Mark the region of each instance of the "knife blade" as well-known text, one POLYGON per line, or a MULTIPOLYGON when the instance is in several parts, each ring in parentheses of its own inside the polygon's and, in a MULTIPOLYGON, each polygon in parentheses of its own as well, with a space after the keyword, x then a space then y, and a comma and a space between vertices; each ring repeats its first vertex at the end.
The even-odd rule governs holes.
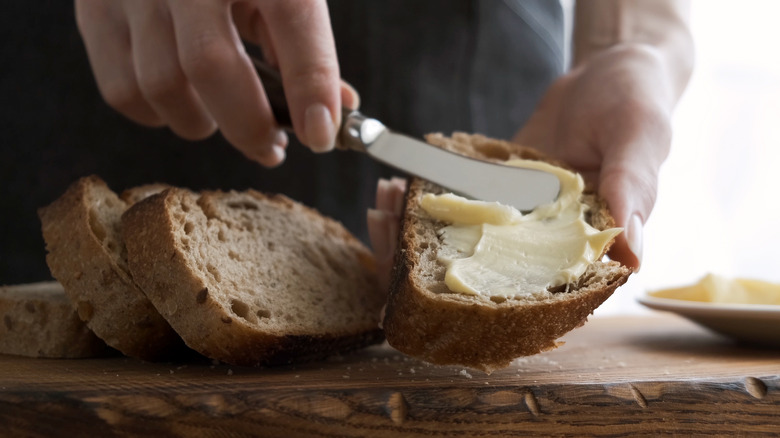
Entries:
MULTIPOLYGON (((532 211, 535 207, 554 201, 560 192, 560 182, 555 175, 536 169, 530 169, 479 160, 442 149, 411 137, 392 131, 378 120, 366 116, 358 111, 344 108, 342 114, 342 123, 336 139, 336 148, 343 150, 352 150, 365 153, 376 160, 401 171, 430 181, 462 196, 483 201, 493 201, 512 206, 523 212, 532 211)), ((281 128, 291 129, 292 123, 280 75, 277 71, 267 64, 250 55, 260 78, 277 122, 281 128)))

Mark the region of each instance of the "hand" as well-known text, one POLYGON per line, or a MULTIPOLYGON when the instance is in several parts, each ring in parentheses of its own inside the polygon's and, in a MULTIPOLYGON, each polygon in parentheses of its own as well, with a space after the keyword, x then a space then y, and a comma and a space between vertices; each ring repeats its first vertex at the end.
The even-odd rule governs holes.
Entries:
POLYGON ((349 107, 357 107, 357 94, 348 85, 341 83, 335 48, 325 0, 76 0, 76 17, 100 92, 109 105, 130 119, 147 126, 167 126, 180 137, 193 140, 206 138, 219 129, 227 140, 247 156, 267 166, 275 166, 283 162, 288 141, 285 132, 277 127, 261 84, 243 47, 241 38, 261 46, 268 61, 279 68, 287 94, 295 132, 301 142, 318 152, 332 149, 340 120, 342 103, 349 107))
POLYGON ((665 82, 664 64, 653 48, 637 45, 620 45, 594 55, 581 65, 553 83, 527 124, 515 136, 514 141, 543 151, 566 162, 582 173, 586 181, 594 185, 606 201, 617 224, 624 229, 609 252, 610 258, 637 269, 641 263, 643 226, 655 204, 659 169, 669 152, 671 139, 670 112, 676 98, 672 84, 665 82))
POLYGON ((394 178, 390 180, 379 179, 376 196, 376 209, 369 209, 367 215, 367 224, 371 243, 377 264, 377 272, 380 287, 384 290, 389 289, 391 271, 400 228, 400 222, 403 211, 403 206, 406 187, 406 181, 401 178, 394 178))

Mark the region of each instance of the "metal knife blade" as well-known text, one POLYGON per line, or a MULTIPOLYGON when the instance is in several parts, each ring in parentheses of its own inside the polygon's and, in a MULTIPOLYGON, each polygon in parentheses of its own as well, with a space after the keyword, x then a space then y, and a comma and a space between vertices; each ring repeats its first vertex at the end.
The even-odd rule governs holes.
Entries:
MULTIPOLYGON (((336 143, 337 148, 363 152, 378 161, 412 175, 428 180, 465 197, 487 201, 493 201, 512 206, 523 212, 531 211, 537 206, 554 201, 560 192, 560 182, 554 174, 535 169, 529 169, 488 162, 471 158, 442 149, 424 142, 392 131, 379 121, 352 110, 344 109, 341 125, 336 143)), ((278 124, 283 127, 291 128, 291 121, 279 73, 258 59, 252 58, 262 82, 278 124)))

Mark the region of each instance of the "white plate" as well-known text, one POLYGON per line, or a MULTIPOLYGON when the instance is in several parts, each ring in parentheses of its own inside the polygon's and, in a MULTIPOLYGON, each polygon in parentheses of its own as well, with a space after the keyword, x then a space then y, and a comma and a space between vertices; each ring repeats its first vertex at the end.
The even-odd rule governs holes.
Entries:
POLYGON ((708 303, 656 297, 646 293, 637 300, 642 304, 653 309, 673 312, 716 332, 745 342, 762 345, 780 347, 780 305, 721 304, 708 303))

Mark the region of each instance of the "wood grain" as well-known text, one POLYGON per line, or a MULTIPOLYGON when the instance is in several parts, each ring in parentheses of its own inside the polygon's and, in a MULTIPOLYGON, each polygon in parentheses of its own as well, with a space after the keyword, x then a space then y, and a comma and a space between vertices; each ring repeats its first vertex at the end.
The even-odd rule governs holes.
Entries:
POLYGON ((148 363, 123 357, 82 360, 50 360, 0 356, 0 436, 48 437, 53 436, 198 436, 341 437, 518 436, 532 434, 568 436, 640 436, 713 434, 755 436, 780 434, 780 351, 738 345, 671 315, 635 318, 597 318, 567 336, 565 345, 554 351, 515 361, 510 368, 487 375, 462 368, 432 366, 401 355, 387 346, 369 348, 356 354, 303 365, 261 369, 241 368, 198 359, 166 363, 148 363))

